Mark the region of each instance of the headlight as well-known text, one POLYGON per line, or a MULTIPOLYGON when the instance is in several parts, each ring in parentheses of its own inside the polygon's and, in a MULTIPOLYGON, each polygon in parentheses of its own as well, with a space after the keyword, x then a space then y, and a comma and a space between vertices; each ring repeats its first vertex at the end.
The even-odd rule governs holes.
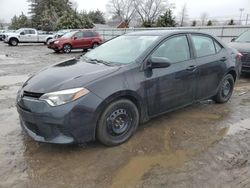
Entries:
POLYGON ((41 96, 40 99, 46 101, 48 104, 52 106, 56 106, 64 104, 78 99, 83 96, 89 93, 89 90, 88 90, 84 88, 75 88, 73 89, 69 89, 55 92, 47 93, 41 96))
POLYGON ((55 41, 54 44, 58 44, 59 42, 60 41, 55 41))

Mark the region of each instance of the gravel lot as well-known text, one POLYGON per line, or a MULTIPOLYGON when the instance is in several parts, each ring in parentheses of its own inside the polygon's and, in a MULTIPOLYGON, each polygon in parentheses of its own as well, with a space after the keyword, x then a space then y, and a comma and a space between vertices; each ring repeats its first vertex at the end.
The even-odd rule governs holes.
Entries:
POLYGON ((204 101, 181 110, 158 117, 139 127, 137 134, 128 142, 120 146, 109 148, 97 143, 90 143, 78 146, 74 145, 65 146, 36 143, 21 131, 19 124, 18 115, 15 108, 15 96, 18 89, 29 76, 47 66, 81 54, 81 51, 68 54, 56 54, 42 45, 20 45, 16 47, 11 47, 1 42, 0 47, 0 177, 0 187, 11 187, 24 188, 28 187, 73 188, 115 187, 119 188, 128 187, 159 187, 180 188, 184 187, 205 188, 229 187, 236 188, 240 187, 250 188, 250 80, 250 76, 244 75, 238 81, 232 99, 226 104, 219 105, 209 101, 204 101))

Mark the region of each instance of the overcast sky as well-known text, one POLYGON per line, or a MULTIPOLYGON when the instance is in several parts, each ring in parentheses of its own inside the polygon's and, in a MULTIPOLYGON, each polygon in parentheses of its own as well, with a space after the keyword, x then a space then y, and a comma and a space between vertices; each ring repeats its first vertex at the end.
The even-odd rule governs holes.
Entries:
MULTIPOLYGON (((211 19, 217 19, 219 20, 232 18, 236 20, 239 19, 240 12, 239 9, 244 7, 243 17, 241 18, 245 20, 246 14, 250 14, 250 0, 192 0, 169 0, 170 3, 174 3, 176 7, 174 11, 174 15, 178 15, 182 6, 186 3, 188 13, 190 20, 198 19, 202 13, 206 12, 211 19)), ((4 20, 6 22, 10 22, 11 18, 16 14, 17 15, 21 14, 23 11, 26 15, 28 11, 28 5, 27 0, 0 0, 0 20, 4 20)), ((106 4, 108 0, 74 0, 77 2, 79 10, 94 10, 98 9, 105 12, 106 10, 106 4)))

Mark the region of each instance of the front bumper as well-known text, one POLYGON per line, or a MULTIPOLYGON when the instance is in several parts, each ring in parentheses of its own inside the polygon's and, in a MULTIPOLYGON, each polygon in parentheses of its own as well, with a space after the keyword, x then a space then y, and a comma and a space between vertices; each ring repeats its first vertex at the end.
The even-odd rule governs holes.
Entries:
POLYGON ((63 47, 60 43, 56 44, 52 43, 51 45, 50 43, 46 46, 50 49, 57 50, 62 50, 63 47))
POLYGON ((23 97, 17 104, 17 110, 19 114, 21 126, 33 139, 39 142, 53 143, 60 144, 81 143, 90 141, 95 139, 96 111, 98 106, 102 100, 94 94, 90 93, 85 96, 75 101, 59 106, 53 107, 49 106, 46 102, 28 97, 23 97))

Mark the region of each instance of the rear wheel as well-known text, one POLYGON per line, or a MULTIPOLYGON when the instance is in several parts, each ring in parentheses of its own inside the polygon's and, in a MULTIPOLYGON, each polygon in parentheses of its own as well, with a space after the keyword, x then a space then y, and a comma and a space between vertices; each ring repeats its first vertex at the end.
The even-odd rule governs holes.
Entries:
POLYGON ((219 87, 218 93, 214 96, 214 101, 217 103, 223 103, 227 102, 230 98, 233 92, 234 84, 234 79, 232 75, 230 74, 229 74, 225 76, 222 81, 219 87))
POLYGON ((63 52, 66 53, 70 53, 72 48, 73 47, 69 44, 65 44, 63 47, 63 52))
POLYGON ((92 49, 94 49, 100 45, 98 43, 94 43, 92 46, 92 49))
POLYGON ((102 144, 109 146, 114 146, 122 143, 128 140, 133 134, 136 130, 138 126, 139 122, 139 113, 137 108, 135 104, 129 100, 125 99, 121 99, 116 101, 112 103, 105 109, 100 118, 97 125, 97 137, 102 144))
POLYGON ((9 45, 13 46, 17 46, 18 44, 18 40, 14 38, 11 38, 9 42, 9 45))
POLYGON ((47 45, 51 39, 52 38, 48 38, 46 41, 45 43, 44 41, 44 45, 47 45))

